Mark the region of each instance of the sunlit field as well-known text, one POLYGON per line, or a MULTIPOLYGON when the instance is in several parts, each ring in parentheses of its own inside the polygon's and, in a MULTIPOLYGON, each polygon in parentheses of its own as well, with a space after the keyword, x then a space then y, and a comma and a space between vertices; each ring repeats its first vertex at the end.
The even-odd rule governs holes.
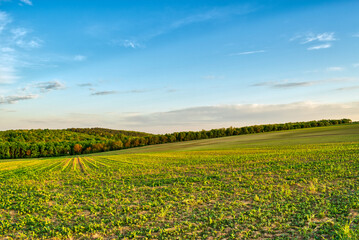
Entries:
POLYGON ((0 239, 42 238, 47 239, 114 239, 118 238, 169 239, 359 239, 359 124, 348 125, 230 137, 144 147, 100 154, 42 159, 0 160, 0 239))

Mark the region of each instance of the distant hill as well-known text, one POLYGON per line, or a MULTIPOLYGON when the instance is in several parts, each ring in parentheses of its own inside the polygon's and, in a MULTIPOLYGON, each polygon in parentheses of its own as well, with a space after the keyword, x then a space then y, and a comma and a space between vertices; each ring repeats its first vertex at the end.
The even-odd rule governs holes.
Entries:
POLYGON ((177 132, 169 134, 157 135, 142 132, 119 130, 115 130, 103 128, 73 128, 61 130, 38 129, 34 130, 9 130, 0 132, 0 159, 17 158, 27 158, 46 157, 84 154, 109 151, 142 146, 166 143, 190 141, 193 140, 217 138, 228 136, 242 135, 265 132, 269 132, 326 126, 352 123, 351 119, 342 119, 338 120, 326 120, 303 122, 272 124, 248 126, 239 128, 233 127, 208 130, 183 132, 177 132))

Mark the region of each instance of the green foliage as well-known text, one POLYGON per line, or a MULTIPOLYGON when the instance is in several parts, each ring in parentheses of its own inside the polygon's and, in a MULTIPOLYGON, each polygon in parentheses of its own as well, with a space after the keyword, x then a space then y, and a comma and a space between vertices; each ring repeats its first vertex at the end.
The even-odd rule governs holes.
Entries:
POLYGON ((214 129, 207 131, 203 130, 199 132, 177 132, 170 134, 160 135, 156 135, 139 132, 98 128, 73 128, 65 130, 12 130, 0 132, 0 159, 17 158, 25 158, 48 157, 68 155, 94 153, 135 147, 149 145, 205 139, 265 132, 317 127, 341 124, 347 124, 353 122, 349 119, 342 119, 340 120, 326 120, 280 124, 258 125, 248 127, 236 128, 231 127, 229 128, 214 129))

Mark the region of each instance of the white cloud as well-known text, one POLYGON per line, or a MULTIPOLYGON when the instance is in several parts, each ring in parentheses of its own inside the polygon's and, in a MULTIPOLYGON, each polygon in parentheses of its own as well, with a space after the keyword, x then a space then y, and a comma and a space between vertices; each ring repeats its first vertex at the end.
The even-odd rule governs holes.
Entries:
POLYGON ((30 94, 31 95, 17 95, 2 97, 0 97, 0 104, 13 104, 19 102, 17 101, 22 101, 26 100, 35 99, 39 96, 38 95, 34 95, 30 94))
POLYGON ((262 53, 267 52, 264 50, 258 50, 254 51, 247 51, 243 52, 235 53, 230 54, 230 56, 243 55, 247 55, 251 54, 262 53))
POLYGON ((17 74, 16 69, 16 58, 10 48, 8 50, 5 46, 5 48, 2 48, 2 50, 0 53, 0 84, 10 84, 16 81, 19 77, 17 74))
POLYGON ((110 95, 118 93, 115 91, 110 90, 112 91, 99 91, 91 93, 92 96, 99 96, 110 95))
POLYGON ((358 68, 359 67, 359 63, 355 63, 354 65, 353 63, 353 67, 358 68))
POLYGON ((128 40, 124 40, 122 44, 124 47, 129 48, 134 48, 134 49, 140 46, 139 45, 139 44, 134 41, 128 40))
POLYGON ((282 89, 295 88, 308 86, 322 84, 342 83, 343 82, 355 81, 358 79, 354 78, 330 78, 326 79, 309 81, 291 81, 287 80, 281 81, 276 81, 260 82, 252 85, 250 86, 257 87, 269 87, 273 88, 282 89))
POLYGON ((332 45, 329 43, 326 44, 318 45, 306 48, 308 49, 306 50, 313 50, 326 49, 331 47, 332 45))
POLYGON ((14 40, 25 37, 26 34, 27 36, 28 31, 27 29, 21 28, 14 28, 16 29, 12 29, 11 32, 13 34, 13 38, 14 40))
POLYGON ((13 48, 7 47, 3 47, 2 49, 1 47, 1 52, 6 53, 11 53, 15 51, 13 48))
POLYGON ((20 2, 24 3, 24 4, 32 6, 33 5, 32 1, 28 0, 20 0, 20 2))
POLYGON ((240 6, 221 7, 210 9, 204 9, 198 13, 194 13, 178 19, 174 21, 169 23, 168 25, 162 26, 162 28, 157 29, 145 38, 148 40, 175 30, 181 28, 194 24, 204 23, 213 20, 224 18, 229 16, 242 15, 248 14, 256 10, 256 9, 249 7, 249 5, 238 5, 240 6))
POLYGON ((187 25, 200 22, 203 22, 223 16, 224 12, 221 11, 217 9, 213 9, 206 12, 189 16, 185 18, 173 22, 170 28, 174 28, 173 29, 181 27, 187 25))
MULTIPOLYGON (((201 106, 170 111, 146 114, 134 113, 111 113, 105 114, 101 113, 95 114, 68 113, 70 114, 48 117, 34 117, 30 119, 23 119, 24 122, 18 123, 20 127, 26 120, 27 128, 61 128, 91 126, 100 126, 110 128, 124 129, 142 131, 156 133, 163 133, 170 132, 209 129, 233 126, 238 127, 259 124, 277 123, 303 121, 326 119, 333 119, 350 118, 355 121, 359 120, 359 102, 335 103, 295 102, 296 103, 278 104, 249 104, 206 106, 201 106)), ((9 122, 0 124, 2 128, 8 128, 9 122)))
POLYGON ((355 86, 345 87, 334 89, 337 91, 350 91, 359 89, 359 86, 357 85, 355 86))
POLYGON ((334 32, 323 32, 325 33, 320 33, 316 34, 312 33, 302 34, 296 36, 289 40, 292 41, 296 40, 300 41, 300 44, 306 44, 310 43, 313 44, 317 44, 310 47, 307 47, 307 50, 313 50, 326 49, 332 47, 331 41, 336 41, 335 34, 334 32))
POLYGON ((78 55, 74 56, 73 60, 76 61, 84 61, 88 58, 85 56, 81 55, 78 55))
POLYGON ((333 32, 327 32, 323 33, 317 34, 310 33, 305 36, 303 41, 302 43, 304 44, 309 43, 314 41, 325 42, 330 41, 334 41, 337 39, 334 36, 335 33, 333 32))
POLYGON ((138 42, 134 40, 130 40, 126 39, 127 40, 114 40, 110 41, 110 44, 114 46, 120 46, 122 47, 135 49, 141 47, 143 47, 138 42))
POLYGON ((251 85, 257 87, 266 86, 274 88, 279 88, 283 89, 288 88, 294 88, 308 86, 312 85, 316 83, 315 81, 310 81, 296 82, 290 81, 284 80, 286 81, 276 82, 263 82, 251 85))
POLYGON ((54 81, 42 82, 34 84, 34 87, 40 89, 41 92, 46 92, 54 90, 60 90, 65 88, 65 84, 60 81, 56 80, 52 80, 54 81))
POLYGON ((330 72, 337 71, 342 71, 346 70, 342 67, 329 67, 325 70, 330 72))
POLYGON ((42 44, 42 40, 38 39, 39 38, 35 38, 31 40, 25 40, 21 39, 17 41, 16 40, 16 45, 19 47, 26 49, 36 48, 40 48, 42 44))
POLYGON ((3 84, 10 84, 14 82, 18 79, 18 77, 15 70, 11 65, 9 66, 2 66, 0 63, 0 85, 3 84))
POLYGON ((11 39, 11 43, 13 43, 18 47, 28 49, 33 48, 37 48, 41 47, 42 41, 41 39, 34 37, 31 38, 27 37, 31 31, 27 29, 23 28, 14 28, 10 31, 12 35, 11 39))
POLYGON ((205 107, 197 107, 165 112, 125 117, 122 121, 125 126, 132 126, 131 129, 138 128, 144 130, 158 132, 169 132, 187 130, 196 130, 234 126, 240 126, 258 124, 298 121, 306 121, 315 119, 332 118, 342 118, 347 117, 355 120, 359 120, 359 112, 355 110, 359 108, 359 102, 343 103, 344 104, 330 103, 298 102, 297 103, 281 104, 256 104, 234 105, 209 106, 205 107))
POLYGON ((4 30, 7 25, 12 21, 10 17, 6 12, 0 11, 0 33, 4 30))

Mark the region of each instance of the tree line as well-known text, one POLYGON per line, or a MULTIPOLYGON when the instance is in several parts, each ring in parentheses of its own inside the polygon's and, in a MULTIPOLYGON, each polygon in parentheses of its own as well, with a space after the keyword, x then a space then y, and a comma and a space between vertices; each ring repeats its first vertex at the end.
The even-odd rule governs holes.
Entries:
POLYGON ((180 132, 176 132, 168 134, 157 135, 131 131, 114 130, 101 128, 74 128, 63 130, 11 130, 0 132, 0 159, 50 157, 56 156, 75 155, 117 150, 128 148, 150 145, 176 142, 196 140, 248 134, 306 128, 352 123, 351 119, 342 119, 338 120, 326 120, 302 122, 275 124, 258 125, 242 127, 233 127, 198 131, 180 132))

